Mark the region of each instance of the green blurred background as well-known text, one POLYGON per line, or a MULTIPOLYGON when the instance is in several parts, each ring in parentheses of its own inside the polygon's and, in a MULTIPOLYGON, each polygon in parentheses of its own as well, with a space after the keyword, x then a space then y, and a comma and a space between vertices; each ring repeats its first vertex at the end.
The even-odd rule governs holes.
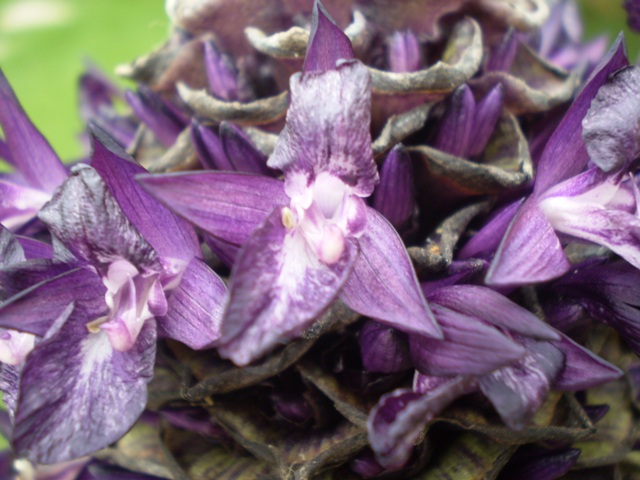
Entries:
MULTIPOLYGON (((91 59, 111 75, 116 65, 126 63, 160 44, 166 36, 168 29, 163 0, 0 0, 0 64, 27 111, 63 159, 72 160, 82 153, 76 139, 81 126, 77 113, 76 82, 86 59, 91 59)), ((618 2, 607 0, 577 0, 586 19, 586 39, 604 31, 613 39, 621 29, 626 28, 624 12, 618 2)), ((637 36, 626 31, 632 60, 636 59, 639 44, 637 36)))
MULTIPOLYGON (((77 138, 82 128, 77 112, 76 81, 87 59, 94 62, 112 77, 116 65, 128 62, 161 44, 166 36, 169 27, 164 11, 164 0, 0 0, 0 64, 26 110, 63 159, 69 161, 75 159, 82 153, 77 138)), ((586 39, 605 32, 612 41, 620 30, 624 30, 628 41, 631 61, 635 63, 640 49, 640 37, 628 31, 624 12, 620 6, 621 2, 608 0, 577 0, 586 21, 586 39)), ((0 449, 6 444, 0 436, 0 449)))

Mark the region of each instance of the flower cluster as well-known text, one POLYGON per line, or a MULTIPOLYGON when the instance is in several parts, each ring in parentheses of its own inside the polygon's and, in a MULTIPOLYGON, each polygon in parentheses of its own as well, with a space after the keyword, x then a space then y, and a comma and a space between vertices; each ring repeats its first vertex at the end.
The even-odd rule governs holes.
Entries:
POLYGON ((138 90, 123 93, 95 69, 80 78, 81 114, 88 124, 89 158, 71 166, 63 164, 23 110, 0 71, 0 155, 12 169, 0 176, 0 386, 7 411, 0 424, 13 449, 0 455, 1 474, 60 479, 158 478, 487 478, 556 479, 573 469, 609 468, 612 475, 640 468, 628 454, 637 444, 635 405, 640 397, 640 231, 640 68, 629 64, 621 36, 607 51, 604 38, 585 43, 572 0, 352 1, 254 1, 172 0, 165 3, 174 28, 164 47, 117 70, 138 83, 138 90), (127 102, 132 114, 122 115, 114 102, 127 102))

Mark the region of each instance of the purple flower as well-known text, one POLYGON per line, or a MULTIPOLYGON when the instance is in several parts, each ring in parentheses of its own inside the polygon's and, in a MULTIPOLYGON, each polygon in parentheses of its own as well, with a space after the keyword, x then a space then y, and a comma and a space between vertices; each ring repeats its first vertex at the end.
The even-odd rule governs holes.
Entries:
POLYGON ((135 183, 132 176, 143 171, 111 140, 98 130, 93 131, 92 166, 78 165, 38 215, 54 239, 54 257, 50 260, 18 263, 4 269, 4 288, 16 288, 12 283, 32 276, 41 280, 6 300, 0 307, 0 326, 37 335, 36 345, 19 367, 19 380, 2 389, 17 401, 11 407, 14 415, 13 446, 18 453, 41 463, 58 462, 78 457, 103 447, 116 440, 128 430, 146 405, 146 385, 152 377, 157 335, 163 335, 181 341, 194 348, 202 348, 217 340, 224 284, 202 261, 197 238, 192 228, 156 202, 135 183))
MULTIPOLYGON (((635 216, 635 199, 632 193, 634 188, 627 179, 623 169, 608 175, 596 167, 583 171, 589 160, 589 154, 604 149, 598 145, 626 144, 635 133, 626 128, 614 134, 606 121, 597 121, 598 116, 615 117, 621 101, 620 92, 627 90, 615 84, 631 81, 636 69, 622 70, 611 80, 614 84, 606 84, 609 75, 628 64, 621 37, 592 74, 589 80, 548 142, 539 162, 533 192, 524 202, 520 200, 506 208, 480 231, 460 252, 461 259, 497 249, 485 280, 488 285, 516 285, 545 281, 559 276, 568 271, 570 265, 563 251, 558 232, 606 246, 638 266, 638 243, 633 233, 638 220, 635 216), (591 108, 591 100, 598 97, 591 108)), ((635 154, 627 151, 622 157, 610 158, 617 153, 592 157, 592 161, 610 170, 615 165, 629 165, 629 157, 635 154)), ((622 152, 622 147, 611 152, 622 152)))
POLYGON ((314 10, 312 34, 303 72, 291 78, 291 100, 286 125, 267 164, 284 172, 284 184, 270 178, 235 174, 205 173, 139 177, 145 188, 177 212, 223 242, 243 246, 236 258, 230 281, 229 300, 223 321, 219 352, 239 365, 245 365, 273 348, 283 340, 297 336, 339 295, 354 310, 404 330, 430 336, 439 336, 440 332, 420 291, 405 249, 396 232, 382 216, 364 204, 363 198, 372 193, 378 181, 378 173, 371 153, 370 122, 370 78, 365 66, 354 60, 349 40, 328 17, 321 5, 314 10), (193 203, 190 195, 202 196, 193 203))
POLYGON ((4 140, 0 140, 0 156, 12 166, 14 171, 10 173, 0 173, 0 222, 9 229, 17 232, 35 218, 39 210, 51 197, 54 191, 67 177, 67 171, 47 141, 32 123, 22 108, 2 71, 0 71, 0 122, 4 135, 4 140))

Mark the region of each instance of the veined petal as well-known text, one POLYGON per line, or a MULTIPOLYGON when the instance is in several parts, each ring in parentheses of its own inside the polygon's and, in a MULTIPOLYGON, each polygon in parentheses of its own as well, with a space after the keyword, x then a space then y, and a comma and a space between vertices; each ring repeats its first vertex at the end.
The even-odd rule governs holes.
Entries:
POLYGON ((560 340, 560 334, 539 319, 532 313, 516 304, 501 294, 487 287, 471 285, 452 285, 434 291, 427 296, 430 303, 436 303, 447 308, 466 315, 474 316, 495 325, 519 334, 547 340, 560 340))
POLYGON ((191 138, 204 169, 214 170, 233 171, 234 167, 227 157, 223 147, 221 139, 211 129, 194 119, 191 125, 191 138))
POLYGON ((640 86, 640 68, 636 66, 629 66, 612 74, 607 81, 599 90, 582 122, 584 143, 589 154, 590 159, 603 170, 608 172, 619 169, 627 165, 638 157, 640 153, 640 86))
POLYGON ((369 207, 366 230, 358 240, 360 251, 353 270, 342 291, 340 297, 350 308, 394 328, 407 332, 441 338, 441 332, 424 298, 414 270, 405 247, 397 233, 384 217, 369 207))
POLYGON ((49 244, 28 237, 20 236, 16 236, 17 240, 23 249, 25 259, 51 259, 53 256, 53 247, 49 244))
POLYGON ((501 208, 485 225, 482 229, 473 236, 463 247, 458 253, 458 258, 463 259, 478 257, 486 257, 493 253, 497 249, 509 226, 525 199, 522 198, 501 208))
POLYGON ((183 273, 178 287, 171 291, 168 301, 168 310, 166 316, 157 318, 159 335, 177 340, 194 349, 204 349, 220 337, 220 327, 223 311, 224 298, 227 292, 227 288, 219 277, 201 260, 201 259, 193 258, 183 273))
POLYGON ((0 363, 11 365, 18 365, 22 363, 27 355, 33 348, 35 344, 35 337, 33 334, 0 328, 0 363))
POLYGON ((433 339, 414 335, 410 337, 410 350, 414 365, 421 373, 438 376, 463 375, 482 375, 509 364, 518 360, 524 356, 526 352, 522 347, 504 335, 497 329, 477 319, 434 304, 432 307, 444 334, 444 340, 433 339))
POLYGON ((616 379, 624 374, 620 369, 592 353, 592 352, 581 346, 565 335, 562 335, 560 340, 552 343, 564 353, 565 359, 563 367, 555 378, 553 384, 555 389, 567 391, 577 391, 592 388, 616 379))
POLYGON ((375 372, 391 373, 408 369, 412 366, 409 354, 407 341, 399 331, 393 329, 372 321, 367 321, 363 327, 359 336, 361 354, 363 365, 366 369, 375 372))
POLYGON ((527 355, 515 365, 502 368, 483 377, 479 381, 480 389, 489 399, 506 425, 515 430, 522 429, 535 413, 544 401, 555 378, 562 368, 564 361, 564 356, 560 350, 548 342, 540 342, 529 340, 525 344, 527 351, 527 355))
POLYGON ((182 259, 188 261, 195 256, 201 256, 200 245, 193 227, 175 215, 145 191, 136 181, 134 177, 138 174, 146 173, 145 169, 136 163, 127 153, 99 128, 91 127, 92 150, 91 165, 100 175, 125 215, 131 223, 160 256, 182 259))
POLYGON ((139 175, 135 177, 148 192, 179 215, 215 237, 236 245, 242 245, 273 209, 278 206, 288 205, 290 201, 284 191, 284 183, 273 178, 232 172, 204 172, 188 173, 181 173, 157 175, 139 175))
POLYGON ((569 270, 570 266, 554 229, 534 198, 529 198, 521 207, 509 226, 487 273, 485 281, 488 285, 517 285, 521 284, 543 282, 560 276, 569 270))
POLYGON ((397 230, 407 227, 412 217, 416 205, 414 193, 413 169, 411 159, 402 144, 398 144, 389 152, 382 165, 380 175, 380 182, 374 193, 372 204, 373 208, 380 212, 397 230))
POLYGON ((391 469, 401 468, 407 461, 412 451, 413 445, 428 422, 436 416, 454 400, 460 396, 468 393, 471 388, 472 381, 464 377, 454 377, 425 394, 417 393, 407 389, 399 389, 383 396, 370 413, 367 425, 369 442, 376 455, 376 459, 385 467, 391 469))
POLYGON ((6 142, 11 153, 12 164, 28 183, 36 189, 51 194, 57 186, 61 184, 67 176, 67 172, 64 166, 47 141, 33 124, 24 111, 4 75, 0 69, 0 122, 6 142))
POLYGON ((326 172, 338 178, 351 187, 354 194, 365 197, 371 194, 378 181, 378 175, 371 147, 370 124, 371 98, 371 80, 366 67, 357 61, 349 61, 340 64, 337 69, 319 73, 296 74, 290 78, 291 102, 287 115, 286 126, 280 135, 274 151, 268 162, 268 166, 284 171, 287 194, 292 198, 303 194, 321 172, 326 172))
POLYGON ((42 206, 51 199, 51 195, 43 191, 0 179, 0 223, 10 230, 16 230, 35 217, 42 206))
POLYGON ((454 91, 450 98, 450 102, 440 122, 440 129, 436 138, 435 147, 443 151, 452 155, 465 158, 468 154, 469 148, 469 143, 471 139, 474 127, 476 104, 472 91, 465 83, 454 91))
MULTIPOLYGON (((540 202, 540 207, 545 213, 550 223, 556 231, 598 244, 605 246, 622 257, 637 268, 640 268, 640 219, 634 214, 627 211, 610 208, 598 201, 597 197, 601 194, 609 196, 606 191, 606 184, 602 186, 602 192, 588 191, 581 195, 571 196, 557 196, 546 198, 540 202)), ((611 189, 618 190, 612 184, 611 189)))
POLYGON ((234 171, 259 174, 270 176, 271 172, 267 166, 267 159, 252 143, 240 128, 228 122, 223 122, 220 126, 220 133, 223 147, 227 158, 232 165, 234 171))
POLYGON ((107 307, 103 300, 106 290, 100 278, 92 268, 81 267, 71 270, 39 283, 12 297, 0 305, 0 327, 13 329, 41 336, 45 335, 61 314, 70 304, 75 302, 77 309, 94 314, 106 313, 107 307))
POLYGON ((354 55, 350 40, 335 23, 324 7, 319 1, 315 1, 312 13, 311 31, 304 64, 303 71, 305 74, 311 72, 324 72, 330 70, 334 70, 338 61, 342 59, 353 59, 354 55))
POLYGON ((124 258, 132 264, 157 271, 161 270, 156 253, 145 239, 126 217, 104 182, 96 170, 86 165, 78 165, 73 168, 70 176, 56 192, 53 198, 39 213, 39 217, 47 226, 51 232, 77 258, 86 260, 96 267, 101 266, 105 268, 112 261, 124 258))
POLYGON ((422 62, 420 44, 416 35, 410 29, 403 32, 394 32, 389 42, 388 52, 387 56, 388 60, 389 68, 391 72, 414 72, 422 69, 422 62))
POLYGON ((343 252, 333 264, 322 263, 314 250, 307 242, 300 227, 290 227, 284 215, 288 209, 276 208, 246 242, 237 259, 229 282, 229 300, 223 321, 220 354, 240 365, 246 365, 281 343, 293 337, 309 326, 337 295, 353 266, 357 253, 357 245, 352 239, 346 238, 343 252))
POLYGON ((172 146, 180 133, 186 125, 184 119, 179 117, 174 110, 169 107, 162 98, 147 87, 141 86, 138 92, 128 91, 125 94, 126 99, 137 117, 148 126, 162 144, 168 147, 172 146))
POLYGON ((87 317, 76 311, 55 336, 41 343, 29 356, 22 372, 12 443, 17 454, 39 463, 55 463, 73 459, 107 446, 122 436, 133 424, 145 407, 147 396, 146 386, 152 376, 156 341, 154 320, 146 322, 134 347, 127 352, 117 352, 112 347, 105 332, 91 333, 86 328, 87 317))
POLYGON ((594 70, 581 91, 571 106, 547 143, 538 164, 538 171, 535 179, 534 194, 538 195, 543 193, 550 187, 579 173, 585 166, 590 159, 582 139, 582 121, 589 109, 593 99, 610 74, 628 64, 624 42, 621 34, 609 51, 594 70))
POLYGON ((237 75, 230 61, 222 54, 218 50, 212 41, 204 41, 204 48, 205 68, 206 70, 208 83, 212 93, 217 97, 229 101, 233 101, 238 100, 238 90, 237 75))
POLYGON ((475 111, 474 126, 468 145, 468 155, 473 156, 480 155, 484 150, 493 133, 501 113, 504 99, 504 89, 501 84, 497 84, 494 88, 491 89, 481 101, 477 103, 475 111))

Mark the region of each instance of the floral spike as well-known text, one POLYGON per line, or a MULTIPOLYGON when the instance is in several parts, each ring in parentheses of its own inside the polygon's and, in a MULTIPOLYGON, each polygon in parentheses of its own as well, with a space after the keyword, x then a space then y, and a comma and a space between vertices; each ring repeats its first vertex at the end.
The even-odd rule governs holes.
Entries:
POLYGON ((266 186, 278 184, 264 177, 236 174, 208 173, 137 177, 145 188, 169 207, 227 244, 243 245, 231 274, 229 301, 223 321, 219 352, 242 366, 249 363, 284 341, 298 335, 338 296, 353 309, 398 329, 440 338, 441 333, 424 299, 405 248, 397 233, 380 214, 366 206, 361 197, 369 197, 378 182, 378 175, 372 152, 370 132, 370 79, 366 68, 356 60, 335 64, 339 56, 328 60, 318 50, 321 44, 336 43, 328 51, 340 55, 347 39, 316 4, 315 26, 308 57, 314 70, 291 77, 291 101, 285 126, 267 165, 284 171, 284 198, 281 204, 261 199, 266 186), (195 194, 195 187, 202 190, 191 201, 184 193, 195 194), (303 279, 316 287, 316 291, 303 283, 303 279), (180 183, 192 186, 186 190, 179 187, 180 183), (227 187, 214 189, 214 183, 227 187))
POLYGON ((311 32, 303 69, 303 73, 322 72, 335 70, 338 60, 349 60, 354 58, 353 50, 349 39, 336 24, 319 0, 315 0, 312 15, 312 21, 311 32))

